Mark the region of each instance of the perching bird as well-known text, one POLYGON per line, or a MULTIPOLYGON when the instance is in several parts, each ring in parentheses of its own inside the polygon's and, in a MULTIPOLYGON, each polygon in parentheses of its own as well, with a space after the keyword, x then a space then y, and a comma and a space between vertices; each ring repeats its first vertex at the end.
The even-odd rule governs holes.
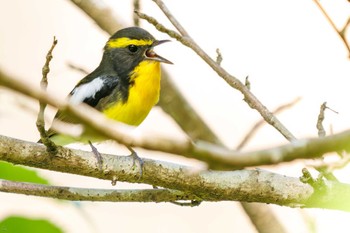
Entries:
MULTIPOLYGON (((158 102, 160 91, 160 83, 161 73, 160 62, 171 64, 173 63, 158 55, 153 51, 154 47, 168 41, 169 40, 157 40, 148 32, 138 27, 129 27, 118 31, 108 40, 105 46, 101 63, 95 70, 80 81, 69 94, 69 101, 73 104, 85 103, 99 111, 109 118, 117 121, 136 126, 140 124, 146 117, 149 113, 152 107, 158 102)), ((49 138, 58 145, 66 145, 77 141, 77 139, 65 135, 59 134, 52 129, 48 129, 48 134, 49 138)), ((54 119, 55 120, 71 123, 80 123, 59 110, 54 119)), ((83 137, 78 141, 85 142, 96 141, 93 134, 89 134, 89 132, 84 132, 83 137)), ((136 155, 133 150, 129 148, 134 155, 136 155)))

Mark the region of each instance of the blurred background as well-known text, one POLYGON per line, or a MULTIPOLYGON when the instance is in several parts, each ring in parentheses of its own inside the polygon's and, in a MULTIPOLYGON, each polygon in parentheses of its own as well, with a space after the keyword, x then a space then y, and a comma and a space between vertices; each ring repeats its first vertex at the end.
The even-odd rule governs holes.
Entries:
MULTIPOLYGON (((328 134, 350 129, 349 86, 349 52, 313 1, 279 1, 275 0, 217 1, 164 1, 173 14, 182 24, 197 43, 215 59, 217 47, 223 55, 222 67, 243 81, 249 75, 252 91, 270 111, 301 96, 297 105, 278 115, 282 123, 298 138, 317 137, 316 123, 320 106, 324 101, 339 114, 327 110, 324 125, 328 134)), ((34 0, 30 1, 12 0, 0 0, 0 68, 25 81, 30 85, 39 86, 42 67, 54 36, 59 40, 53 54, 48 91, 62 99, 85 74, 69 68, 68 64, 73 64, 91 72, 100 62, 103 47, 109 36, 79 9, 68 0, 34 0)), ((12 215, 49 219, 66 232, 250 232, 257 232, 238 204, 234 202, 204 203, 197 207, 181 207, 170 204, 72 202, 12 194, 0 193, 0 220, 12 215)), ((157 48, 157 53, 172 61, 175 65, 163 65, 183 94, 213 130, 228 147, 235 148, 250 129, 262 117, 242 100, 243 96, 229 86, 208 67, 194 52, 174 40, 157 48)), ((0 134, 29 141, 37 141, 39 135, 35 126, 38 103, 0 87, 0 134)), ((347 232, 346 227, 350 215, 344 212, 325 210, 302 210, 270 205, 290 232, 310 232, 310 224, 319 232, 347 232)), ((42 170, 36 170, 53 185, 101 188, 139 188, 151 186, 119 183, 114 187, 107 181, 42 170)), ((178 137, 184 136, 179 127, 159 107, 155 107, 145 121, 137 130, 162 133, 178 137)), ((286 140, 271 126, 265 125, 245 148, 251 150, 285 144, 286 140)), ((323 0, 322 4, 339 29, 344 26, 350 15, 350 4, 344 0, 323 0)), ((124 25, 133 26, 133 1, 95 1, 112 9, 124 25)), ((296 177, 301 175, 301 169, 310 162, 296 162, 263 168, 279 173, 296 177)), ((199 166, 203 165, 191 160, 138 149, 140 156, 199 166)), ((172 27, 153 1, 143 0, 141 11, 156 18, 165 25, 172 27)), ((98 146, 100 152, 113 153, 124 148, 112 143, 105 143, 98 146)), ((168 36, 159 32, 145 21, 141 21, 141 25, 158 39, 168 39, 168 36)), ((350 182, 349 169, 345 168, 335 173, 342 182, 350 182)), ((49 108, 47 112, 48 125, 56 110, 49 108)), ((87 146, 73 145, 74 147, 89 150, 87 146)))

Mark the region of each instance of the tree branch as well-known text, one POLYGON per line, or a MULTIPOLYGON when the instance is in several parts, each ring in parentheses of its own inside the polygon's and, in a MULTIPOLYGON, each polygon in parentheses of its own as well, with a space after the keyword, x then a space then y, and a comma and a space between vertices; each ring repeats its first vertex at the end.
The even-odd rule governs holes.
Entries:
MULTIPOLYGON (((145 14, 138 12, 134 12, 141 18, 146 20, 153 25, 160 31, 167 34, 171 37, 177 40, 186 46, 190 48, 200 57, 222 78, 232 87, 243 93, 244 99, 251 108, 257 110, 260 114, 265 120, 267 122, 280 132, 286 139, 290 141, 296 139, 292 133, 260 102, 248 89, 240 80, 230 74, 219 65, 206 53, 195 42, 186 32, 186 35, 181 35, 173 30, 169 30, 152 17, 145 14)), ((173 24, 176 28, 183 28, 177 21, 173 21, 173 17, 169 19, 173 24)), ((156 2, 161 2, 160 0, 156 2)), ((161 4, 164 5, 164 3, 161 4)))
MULTIPOLYGON (((164 135, 154 135, 151 137, 139 134, 137 138, 132 132, 133 127, 108 119, 95 110, 84 104, 76 105, 72 105, 68 103, 54 98, 47 93, 41 90, 28 85, 18 78, 11 77, 0 71, 0 84, 49 104, 79 119, 82 124, 107 139, 111 139, 128 146, 133 146, 185 156, 190 158, 194 158, 208 163, 211 167, 219 169, 237 169, 246 167, 280 163, 304 158, 315 158, 329 152, 335 152, 341 150, 349 151, 350 130, 327 137, 300 140, 286 145, 274 148, 250 152, 240 152, 229 150, 224 147, 203 141, 198 141, 195 143, 188 139, 178 139, 170 138, 164 135)), ((70 132, 61 132, 65 134, 70 132)))
MULTIPOLYGON (((236 148, 237 150, 241 150, 248 142, 250 140, 260 127, 262 127, 266 122, 266 121, 262 119, 255 124, 252 127, 248 132, 241 142, 240 142, 236 148)), ((300 98, 296 98, 296 99, 290 102, 291 103, 284 104, 280 106, 273 111, 273 114, 277 115, 279 113, 291 107, 297 103, 298 101, 299 103, 300 98)))
POLYGON ((36 196, 55 198, 74 201, 97 201, 120 202, 166 202, 181 201, 188 200, 186 201, 200 200, 195 196, 190 194, 186 194, 180 191, 165 189, 140 189, 130 190, 102 189, 80 188, 56 186, 44 185, 31 183, 10 181, 0 179, 0 191, 2 192, 22 194, 36 196))
MULTIPOLYGON (((36 125, 38 130, 40 134, 41 141, 42 141, 44 145, 46 145, 48 150, 52 152, 56 152, 56 147, 54 143, 50 140, 48 139, 47 134, 45 128, 44 112, 46 107, 46 103, 41 101, 39 101, 39 112, 37 118, 36 125)), ((42 79, 40 83, 41 88, 46 91, 48 84, 48 80, 47 76, 50 71, 50 69, 49 64, 53 57, 52 54, 53 50, 57 44, 57 40, 54 36, 53 41, 51 47, 48 52, 46 57, 46 61, 42 69, 42 79)))
POLYGON ((102 179, 123 181, 135 183, 140 182, 193 194, 201 200, 206 201, 237 201, 269 203, 294 207, 312 207, 345 210, 350 212, 350 203, 346 201, 350 198, 350 185, 336 182, 324 181, 324 185, 318 189, 314 188, 308 184, 302 182, 297 178, 289 177, 261 170, 219 171, 203 171, 199 172, 190 167, 148 159, 144 159, 144 172, 140 181, 139 172, 133 165, 132 157, 102 154, 104 160, 103 173, 98 169, 94 155, 90 152, 64 148, 60 148, 56 156, 51 156, 43 145, 0 136, 0 159, 8 162, 68 173, 83 175, 102 179))
POLYGON ((345 34, 345 32, 350 22, 350 17, 347 22, 343 28, 342 30, 338 30, 337 26, 335 24, 323 7, 319 1, 320 0, 314 0, 315 3, 323 14, 328 22, 329 22, 331 26, 336 32, 339 36, 340 38, 343 42, 345 46, 348 51, 350 57, 350 46, 346 39, 345 34))

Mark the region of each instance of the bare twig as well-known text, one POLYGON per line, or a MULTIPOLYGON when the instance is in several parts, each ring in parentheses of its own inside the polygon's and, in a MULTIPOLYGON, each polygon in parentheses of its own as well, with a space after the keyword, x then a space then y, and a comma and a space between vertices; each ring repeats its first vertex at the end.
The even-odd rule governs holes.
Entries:
MULTIPOLYGON (((40 107, 36 123, 37 128, 40 134, 41 142, 45 145, 46 145, 47 149, 53 153, 57 152, 56 151, 56 146, 47 136, 47 134, 45 128, 44 112, 46 107, 46 103, 42 101, 39 100, 39 105, 40 107)), ((46 61, 42 69, 42 79, 40 83, 42 90, 46 91, 48 83, 48 81, 47 76, 50 71, 50 67, 49 66, 51 61, 53 57, 52 54, 53 50, 57 44, 57 40, 54 36, 53 41, 53 42, 50 49, 49 50, 46 57, 46 61)))
POLYGON ((251 88, 251 84, 249 80, 249 76, 248 75, 245 79, 245 83, 244 84, 249 91, 251 88))
MULTIPOLYGON (((263 125, 267 122, 262 119, 255 124, 253 126, 248 132, 241 142, 240 142, 236 148, 237 150, 241 150, 256 133, 259 128, 263 126, 263 125)), ((298 102, 299 102, 301 98, 299 97, 294 100, 286 104, 284 104, 280 106, 273 111, 273 114, 276 115, 285 110, 292 107, 294 105, 298 102)))
POLYGON ((350 56, 350 46, 345 36, 345 33, 348 26, 350 22, 350 17, 347 22, 343 28, 342 30, 339 30, 332 19, 330 17, 323 7, 319 0, 314 0, 315 3, 323 14, 332 27, 336 32, 339 36, 343 42, 349 53, 350 56))
POLYGON ((186 200, 191 201, 196 200, 201 201, 195 195, 187 194, 177 190, 161 189, 136 189, 134 190, 130 189, 126 190, 106 189, 77 188, 73 187, 68 187, 45 185, 31 183, 2 180, 0 178, 0 192, 4 192, 22 194, 35 196, 48 197, 74 201, 97 201, 120 202, 165 202, 184 201, 186 200))
POLYGON ((68 62, 67 65, 70 69, 77 71, 85 75, 89 74, 89 72, 83 68, 72 63, 68 62))
MULTIPOLYGON (((228 73, 211 58, 186 34, 188 36, 182 36, 178 33, 165 27, 152 17, 145 14, 138 12, 134 12, 141 18, 146 20, 153 25, 160 31, 166 33, 171 37, 176 39, 184 45, 191 48, 195 52, 222 78, 232 87, 240 91, 243 95, 245 100, 251 108, 256 109, 265 120, 282 134, 287 140, 291 141, 296 139, 292 133, 261 103, 248 89, 240 80, 233 76, 228 73)), ((177 28, 183 28, 176 20, 174 26, 177 28)), ((162 2, 158 0, 157 2, 162 2)))
POLYGON ((163 12, 168 18, 170 21, 180 33, 181 35, 185 37, 189 37, 189 35, 186 31, 173 15, 171 13, 164 3, 160 0, 153 0, 163 12))
POLYGON ((217 47, 216 51, 217 55, 216 59, 216 63, 219 65, 221 65, 221 63, 223 59, 222 55, 219 49, 217 47))
POLYGON ((320 113, 319 113, 317 122, 316 127, 318 131, 318 135, 319 137, 323 137, 327 134, 326 133, 323 126, 323 121, 325 117, 324 114, 326 107, 327 109, 326 102, 324 102, 320 107, 320 113))
POLYGON ((338 114, 338 112, 332 109, 327 106, 327 102, 324 102, 320 107, 320 113, 319 113, 317 122, 316 126, 318 130, 318 135, 319 137, 323 137, 327 134, 326 133, 323 126, 323 122, 325 118, 325 110, 328 109, 337 114, 338 114))

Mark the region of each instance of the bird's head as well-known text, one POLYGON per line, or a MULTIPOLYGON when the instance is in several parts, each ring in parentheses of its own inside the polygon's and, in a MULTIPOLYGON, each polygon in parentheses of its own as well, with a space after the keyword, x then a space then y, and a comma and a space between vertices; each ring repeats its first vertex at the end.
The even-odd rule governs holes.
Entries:
POLYGON ((145 60, 152 62, 161 62, 165 63, 172 64, 170 61, 160 56, 154 52, 154 47, 170 40, 157 40, 149 33, 145 30, 141 28, 137 27, 130 27, 117 31, 108 41, 104 49, 104 59, 109 59, 112 63, 116 71, 120 73, 128 72, 132 70, 141 62, 145 60))

